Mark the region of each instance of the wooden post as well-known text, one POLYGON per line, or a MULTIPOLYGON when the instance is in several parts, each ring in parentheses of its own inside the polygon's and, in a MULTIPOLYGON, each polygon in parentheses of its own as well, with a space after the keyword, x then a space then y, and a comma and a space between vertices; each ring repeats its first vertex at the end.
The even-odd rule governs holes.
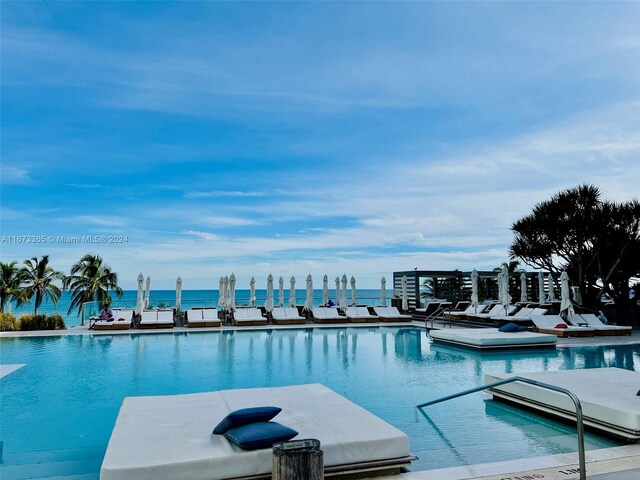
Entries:
POLYGON ((273 449, 273 467, 272 480, 324 480, 323 452, 320 448, 320 441, 315 439, 306 439, 295 441, 285 442, 274 444, 273 449))

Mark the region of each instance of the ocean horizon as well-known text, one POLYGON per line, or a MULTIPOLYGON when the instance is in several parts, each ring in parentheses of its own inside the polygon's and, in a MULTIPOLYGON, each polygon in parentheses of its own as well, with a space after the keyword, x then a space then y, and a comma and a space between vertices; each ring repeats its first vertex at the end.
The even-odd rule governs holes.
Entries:
MULTIPOLYGON (((191 308, 207 306, 218 307, 219 290, 182 290, 181 309, 186 310, 191 308)), ((70 292, 65 290, 55 307, 51 301, 43 302, 38 309, 38 313, 48 314, 60 313, 64 319, 67 327, 80 325, 81 317, 74 312, 67 314, 70 303, 70 292)), ((172 290, 150 290, 150 306, 155 307, 161 306, 174 307, 176 302, 176 291, 172 290)), ((134 308, 137 300, 137 290, 125 290, 120 298, 112 294, 112 308, 134 308)), ((379 304, 381 289, 357 289, 357 303, 373 306, 379 304)), ((5 311, 10 312, 19 317, 22 313, 33 313, 33 303, 28 303, 17 309, 15 304, 6 307, 5 311)), ((236 290, 236 306, 249 306, 250 289, 236 290)), ((267 295, 266 289, 256 289, 255 293, 256 299, 255 306, 263 306, 266 301, 267 295)), ((296 289, 296 305, 303 305, 306 298, 306 289, 296 289)), ((322 289, 314 289, 313 297, 315 306, 319 306, 322 302, 322 289)), ((289 298, 289 288, 284 288, 284 303, 288 306, 289 298)), ((329 298, 336 303, 336 294, 335 289, 329 289, 329 298)), ((274 302, 278 305, 278 289, 274 288, 274 302)), ((392 296, 392 290, 386 289, 387 303, 392 296)), ((347 301, 351 304, 351 289, 347 288, 347 301)))

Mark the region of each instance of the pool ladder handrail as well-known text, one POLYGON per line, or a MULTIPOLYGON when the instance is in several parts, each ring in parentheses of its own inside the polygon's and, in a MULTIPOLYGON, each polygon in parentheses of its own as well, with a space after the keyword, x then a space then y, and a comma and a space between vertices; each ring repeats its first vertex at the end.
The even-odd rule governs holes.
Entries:
POLYGON ((568 389, 522 377, 517 376, 494 382, 460 392, 417 405, 417 407, 426 418, 427 415, 423 409, 425 407, 477 392, 489 389, 517 381, 548 389, 565 394, 572 400, 575 406, 576 414, 576 426, 577 430, 580 480, 586 480, 586 468, 584 442, 584 427, 581 403, 577 396, 568 389))

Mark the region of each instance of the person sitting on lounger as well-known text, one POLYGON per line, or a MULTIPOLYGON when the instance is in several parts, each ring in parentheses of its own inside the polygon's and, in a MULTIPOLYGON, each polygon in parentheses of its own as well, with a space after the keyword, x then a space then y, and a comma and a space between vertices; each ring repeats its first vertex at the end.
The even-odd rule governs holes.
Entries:
POLYGON ((334 302, 330 299, 329 299, 326 305, 326 307, 331 307, 335 306, 334 302))
POLYGON ((114 317, 113 316, 113 312, 110 308, 109 302, 105 302, 102 309, 99 314, 99 319, 102 321, 113 321, 114 317))

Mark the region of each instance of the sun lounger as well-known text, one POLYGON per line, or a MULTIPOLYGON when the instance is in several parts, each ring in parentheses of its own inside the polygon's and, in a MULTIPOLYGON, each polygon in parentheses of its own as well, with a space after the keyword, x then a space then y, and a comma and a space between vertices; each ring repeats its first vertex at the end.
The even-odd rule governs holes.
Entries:
POLYGON ((174 324, 174 313, 173 309, 159 309, 157 313, 157 328, 173 328, 174 324))
POLYGON ((367 322, 376 322, 379 320, 377 315, 371 315, 369 312, 367 307, 347 307, 346 312, 347 320, 350 322, 366 323, 367 322))
POLYGON ((451 319, 464 319, 468 315, 472 315, 484 312, 489 305, 483 304, 479 304, 476 308, 470 305, 462 311, 455 311, 445 312, 444 318, 451 319))
POLYGON ((530 318, 540 333, 547 333, 554 334, 559 337, 589 337, 595 335, 595 330, 590 327, 570 326, 558 315, 532 315, 530 318), (558 327, 558 325, 566 325, 566 328, 562 327, 558 327))
POLYGON ((340 315, 337 308, 333 307, 314 307, 311 312, 312 312, 312 321, 316 323, 342 323, 347 321, 346 316, 340 315))
POLYGON ((303 324, 307 323, 305 317, 300 316, 296 307, 275 307, 271 313, 272 318, 272 322, 277 325, 303 324))
POLYGON ((595 329, 595 335, 600 336, 608 336, 631 335, 632 331, 632 327, 626 326, 609 325, 602 323, 600 319, 594 314, 579 314, 573 317, 573 323, 580 323, 579 320, 588 326, 595 329))
POLYGON ((508 316, 502 315, 494 316, 490 317, 491 320, 496 321, 500 323, 506 323, 510 322, 515 323, 527 323, 531 322, 530 318, 533 314, 537 316, 546 314, 547 310, 543 308, 533 308, 525 307, 517 311, 514 315, 508 316))
POLYGON ((203 309, 199 308, 200 309, 191 309, 185 312, 187 323, 187 328, 198 328, 205 327, 205 322, 203 318, 203 309))
POLYGON ((100 470, 100 480, 172 480, 179 478, 194 480, 270 479, 272 470, 272 449, 243 450, 230 443, 223 435, 211 435, 212 428, 231 411, 261 405, 273 405, 283 409, 274 420, 299 432, 293 440, 314 438, 320 440, 324 458, 325 475, 352 473, 354 478, 363 478, 363 472, 369 475, 398 473, 412 461, 408 435, 321 384, 311 384, 274 388, 241 389, 168 396, 125 397, 114 427, 100 470))
POLYGON ((134 310, 130 309, 113 309, 113 321, 99 320, 94 322, 91 328, 95 330, 126 330, 131 328, 134 310))
POLYGON ((465 315, 467 319, 480 320, 489 320, 493 316, 501 316, 505 315, 508 316, 512 314, 516 311, 517 307, 516 305, 509 305, 505 311, 505 307, 501 304, 496 304, 491 307, 491 309, 485 313, 469 314, 465 315))
POLYGON ((418 315, 424 316, 428 316, 434 313, 440 308, 442 301, 432 301, 426 303, 424 308, 416 308, 415 311, 418 315))
POLYGON ((218 327, 221 325, 221 321, 218 315, 218 310, 215 308, 203 308, 202 313, 203 319, 205 323, 205 327, 218 327))
POLYGON ((263 316, 258 308, 237 308, 233 313, 233 324, 237 326, 250 326, 267 325, 267 318, 263 316))
POLYGON ((413 316, 401 314, 396 307, 386 307, 380 306, 378 307, 374 307, 374 311, 378 317, 380 321, 385 322, 411 322, 413 316))
POLYGON ((146 329, 147 328, 173 328, 174 324, 173 311, 172 309, 166 309, 162 310, 143 310, 140 323, 140 328, 146 329))

